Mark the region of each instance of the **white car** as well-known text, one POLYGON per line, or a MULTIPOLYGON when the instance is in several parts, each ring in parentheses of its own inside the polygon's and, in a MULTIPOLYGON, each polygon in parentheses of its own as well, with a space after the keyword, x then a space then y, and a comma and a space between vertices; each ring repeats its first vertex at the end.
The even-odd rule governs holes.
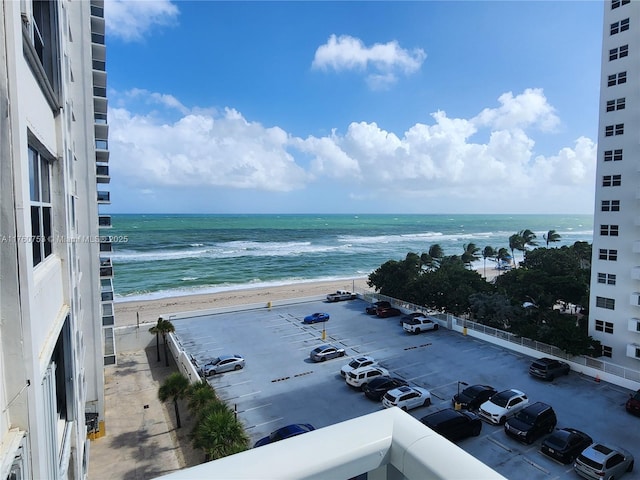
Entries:
POLYGON ((439 324, 433 320, 425 316, 417 316, 410 319, 403 321, 403 328, 406 332, 418 334, 423 331, 434 330, 438 330, 439 324))
POLYGON ((411 409, 431 405, 431 396, 429 391, 423 388, 410 386, 403 386, 389 391, 383 396, 382 403, 385 408, 390 408, 396 406, 406 411, 411 409))
POLYGON ((351 360, 348 364, 342 367, 340 373, 343 378, 346 378, 348 373, 356 369, 367 366, 376 365, 379 363, 372 358, 373 357, 367 356, 359 356, 361 357, 356 357, 351 360))
POLYGON ((381 367, 373 365, 362 367, 349 372, 346 377, 346 383, 351 386, 356 388, 360 388, 371 380, 383 376, 388 376, 389 372, 385 369, 381 367))
POLYGON ((503 425, 507 419, 513 416, 518 412, 526 407, 529 403, 528 397, 521 391, 513 389, 509 389, 496 393, 487 401, 483 403, 478 411, 479 416, 484 419, 493 424, 499 425, 503 425))
POLYGON ((334 293, 328 294, 326 298, 328 302, 336 302, 340 301, 356 299, 357 295, 352 292, 343 290, 339 290, 334 293))

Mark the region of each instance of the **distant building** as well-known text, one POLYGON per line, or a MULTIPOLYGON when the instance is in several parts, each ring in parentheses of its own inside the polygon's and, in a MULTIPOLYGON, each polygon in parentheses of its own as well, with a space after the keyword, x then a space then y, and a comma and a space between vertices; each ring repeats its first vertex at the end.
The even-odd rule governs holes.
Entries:
POLYGON ((107 112, 103 0, 80 1, 0 0, 0 412, 0 479, 85 479, 88 471, 88 437, 104 434, 104 365, 114 363, 111 264, 107 255, 111 248, 108 240, 100 237, 100 227, 109 228, 110 217, 99 214, 99 204, 109 202, 109 194, 100 187, 109 182, 107 112))
POLYGON ((640 2, 627 0, 606 0, 604 4, 604 22, 601 79, 600 108, 596 178, 593 250, 589 313, 589 334, 602 343, 602 359, 635 370, 640 370, 640 208, 640 171, 638 161, 640 154, 640 94, 638 90, 640 70, 638 63, 640 56, 640 2))

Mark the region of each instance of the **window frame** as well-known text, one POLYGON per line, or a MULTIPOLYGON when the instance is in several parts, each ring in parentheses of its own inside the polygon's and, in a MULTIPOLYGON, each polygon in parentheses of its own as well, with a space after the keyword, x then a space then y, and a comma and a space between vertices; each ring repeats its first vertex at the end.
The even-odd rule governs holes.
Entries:
POLYGON ((54 225, 53 216, 52 187, 52 174, 51 161, 33 144, 29 143, 28 147, 31 227, 32 263, 34 267, 42 263, 53 254, 53 246, 51 240, 54 225))

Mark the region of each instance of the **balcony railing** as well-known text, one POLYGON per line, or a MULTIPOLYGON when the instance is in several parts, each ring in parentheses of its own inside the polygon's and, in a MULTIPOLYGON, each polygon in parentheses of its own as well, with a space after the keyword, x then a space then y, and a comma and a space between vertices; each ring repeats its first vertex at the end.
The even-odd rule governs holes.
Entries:
POLYGON ((105 43, 105 36, 104 34, 92 33, 91 35, 91 39, 92 43, 104 45, 105 43))
POLYGON ((305 480, 346 479, 366 473, 369 480, 445 480, 456 479, 493 480, 507 479, 456 445, 428 428, 412 416, 395 407, 366 415, 271 444, 196 466, 174 472, 162 477, 162 480, 199 480, 205 478, 233 478, 237 480, 263 478, 266 472, 277 472, 277 478, 305 480))
POLYGON ((110 201, 110 192, 106 191, 98 191, 97 194, 97 201, 100 203, 109 203, 110 201))
POLYGON ((101 71, 106 71, 106 61, 94 60, 92 62, 92 66, 94 70, 101 71))
POLYGON ((90 10, 91 15, 94 16, 101 18, 104 18, 104 8, 95 5, 91 5, 90 10))
POLYGON ((105 87, 94 86, 93 89, 93 93, 95 97, 99 97, 106 98, 107 96, 107 88, 105 87))
POLYGON ((104 139, 96 139, 95 141, 96 149, 99 150, 108 150, 108 140, 104 139))

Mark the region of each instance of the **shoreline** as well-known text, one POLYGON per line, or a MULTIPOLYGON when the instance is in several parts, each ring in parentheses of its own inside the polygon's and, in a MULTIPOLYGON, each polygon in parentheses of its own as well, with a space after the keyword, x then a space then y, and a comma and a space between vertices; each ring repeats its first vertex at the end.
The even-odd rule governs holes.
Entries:
MULTIPOLYGON (((348 278, 350 279, 309 281, 268 286, 244 287, 235 289, 231 288, 219 292, 178 295, 151 299, 123 300, 114 302, 114 310, 117 327, 141 324, 156 323, 160 316, 183 312, 203 310, 247 304, 260 303, 297 298, 321 296, 340 290, 347 290, 361 293, 371 289, 367 284, 368 277, 348 278)), ((487 268, 486 275, 486 281, 492 281, 500 272, 493 268, 487 268)), ((483 275, 483 267, 475 268, 479 274, 483 275)))

